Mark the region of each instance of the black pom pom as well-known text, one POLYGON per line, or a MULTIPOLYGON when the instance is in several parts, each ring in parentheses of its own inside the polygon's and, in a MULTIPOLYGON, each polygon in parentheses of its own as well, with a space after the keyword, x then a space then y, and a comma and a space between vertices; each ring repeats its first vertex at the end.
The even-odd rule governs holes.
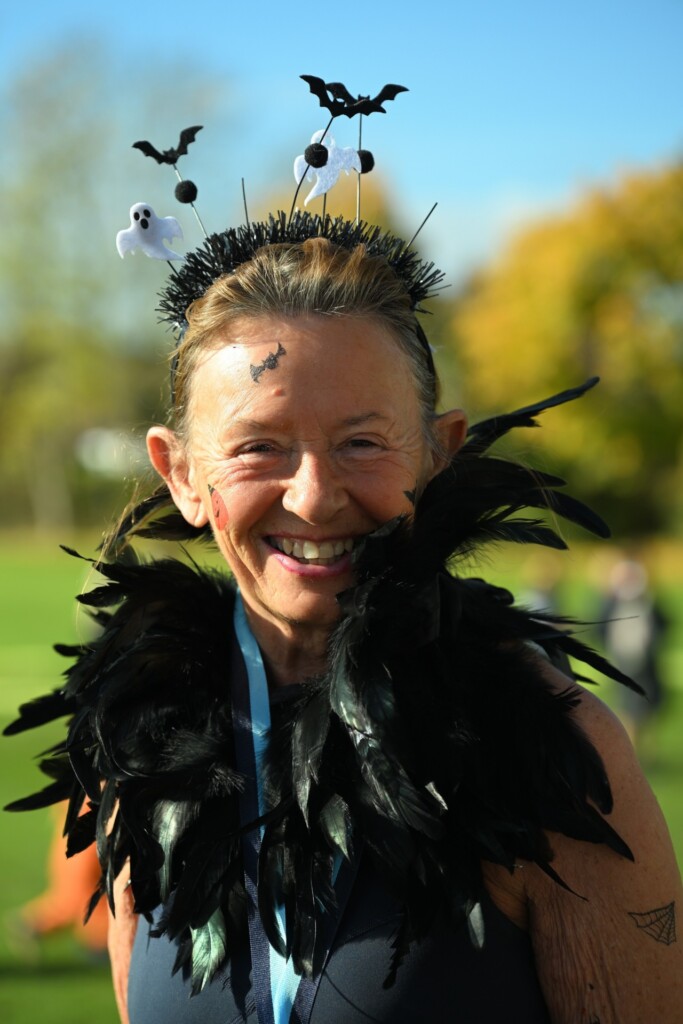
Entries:
POLYGON ((374 156, 371 151, 363 149, 358 150, 358 155, 360 159, 361 171, 362 174, 368 173, 374 168, 375 164, 374 156))
POLYGON ((175 198, 181 203, 190 204, 197 198, 198 192, 197 186, 190 180, 182 180, 176 185, 175 192, 175 198))
POLYGON ((309 166, 315 168, 319 168, 326 165, 328 158, 328 148, 318 142, 307 146, 304 152, 304 158, 309 166))

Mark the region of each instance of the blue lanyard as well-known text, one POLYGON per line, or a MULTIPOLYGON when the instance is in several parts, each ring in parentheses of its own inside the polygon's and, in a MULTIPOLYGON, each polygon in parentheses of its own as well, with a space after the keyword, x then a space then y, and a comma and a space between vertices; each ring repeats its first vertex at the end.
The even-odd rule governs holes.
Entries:
MULTIPOLYGON (((242 708, 241 726, 243 753, 247 755, 243 765, 238 754, 238 767, 255 781, 255 786, 247 784, 240 800, 243 822, 265 815, 267 809, 262 783, 262 764, 267 746, 270 723, 270 711, 267 681, 260 650, 248 624, 241 596, 237 594, 234 613, 234 628, 247 671, 248 693, 240 696, 248 698, 248 708, 242 708), (251 743, 245 729, 249 718, 251 743)), ((249 928, 252 959, 252 974, 259 1024, 288 1024, 300 981, 294 970, 292 961, 284 958, 269 944, 261 928, 258 914, 256 885, 259 851, 264 832, 262 827, 251 831, 245 838, 245 879, 249 900, 249 928)), ((285 911, 283 906, 276 908, 281 932, 285 934, 285 911)), ((234 707, 244 702, 234 699, 239 695, 233 694, 234 707)))
MULTIPOLYGON (((270 711, 267 680, 259 647, 249 627, 241 596, 237 593, 234 612, 234 627, 246 672, 235 672, 232 681, 232 714, 237 769, 244 775, 246 783, 240 798, 240 816, 243 823, 255 820, 269 810, 263 790, 261 766, 268 742, 270 711)), ((320 979, 301 978, 295 973, 292 960, 284 958, 269 944, 259 918, 257 892, 258 861, 263 829, 257 827, 245 836, 243 845, 244 877, 248 900, 249 935, 252 965, 252 983, 259 1024, 307 1024, 320 979)), ((333 879, 337 900, 337 913, 327 915, 324 925, 325 961, 329 954, 339 920, 351 890, 358 862, 351 865, 338 858, 335 862, 333 879)), ((285 907, 275 909, 281 932, 285 936, 285 907)))

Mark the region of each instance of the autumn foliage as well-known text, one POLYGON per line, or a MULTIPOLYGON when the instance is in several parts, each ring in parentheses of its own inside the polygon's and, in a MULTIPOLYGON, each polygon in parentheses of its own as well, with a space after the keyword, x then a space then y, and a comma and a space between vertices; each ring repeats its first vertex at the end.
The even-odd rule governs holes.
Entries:
POLYGON ((589 193, 565 214, 550 217, 523 232, 491 266, 470 281, 454 306, 451 336, 459 364, 466 403, 478 416, 530 401, 598 374, 601 385, 580 402, 549 414, 542 431, 532 437, 535 458, 545 447, 553 454, 547 461, 570 474, 573 486, 597 505, 619 533, 635 535, 679 527, 683 497, 683 166, 677 166, 626 177, 612 188, 589 193))

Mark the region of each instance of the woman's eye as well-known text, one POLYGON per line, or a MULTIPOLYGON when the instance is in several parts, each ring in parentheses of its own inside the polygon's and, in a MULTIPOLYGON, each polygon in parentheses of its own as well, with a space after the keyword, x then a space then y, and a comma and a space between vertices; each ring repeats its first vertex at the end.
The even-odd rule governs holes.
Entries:
POLYGON ((251 445, 244 449, 241 454, 260 453, 271 453, 275 450, 273 446, 264 442, 251 445))
POLYGON ((375 440, 370 438, 351 438, 342 445, 342 450, 360 455, 373 455, 381 448, 380 444, 375 440))
POLYGON ((374 448, 379 447, 379 443, 377 440, 370 438, 352 438, 348 443, 351 447, 360 448, 374 448))

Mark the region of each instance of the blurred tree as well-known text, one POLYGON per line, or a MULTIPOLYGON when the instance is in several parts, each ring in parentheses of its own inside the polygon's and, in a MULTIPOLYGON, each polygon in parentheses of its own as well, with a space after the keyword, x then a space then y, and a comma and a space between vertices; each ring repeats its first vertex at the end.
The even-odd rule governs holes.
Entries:
MULTIPOLYGON (((94 41, 76 40, 33 64, 9 88, 0 116, 3 144, 0 155, 5 214, 0 241, 0 299, 4 311, 0 327, 0 473, 4 482, 0 523, 66 528, 73 524, 100 522, 122 505, 121 478, 83 462, 81 436, 93 428, 107 429, 131 449, 128 472, 135 475, 134 435, 160 411, 160 384, 165 376, 160 351, 166 347, 156 325, 153 296, 166 276, 166 266, 139 256, 122 265, 114 246, 114 231, 127 225, 131 196, 128 166, 137 168, 146 188, 152 182, 168 204, 173 202, 174 175, 153 177, 142 155, 130 149, 131 138, 144 137, 139 125, 130 125, 131 114, 158 127, 161 139, 177 135, 204 84, 192 68, 185 68, 172 118, 159 100, 160 82, 169 80, 158 67, 121 75, 111 55, 94 41)), ((204 94, 202 110, 210 105, 204 94)))
POLYGON ((454 304, 451 336, 462 371, 466 405, 480 415, 526 403, 595 374, 603 378, 598 390, 576 403, 547 415, 542 433, 532 441, 552 453, 551 463, 580 481, 581 494, 604 513, 617 533, 639 535, 678 527, 682 507, 683 453, 683 166, 629 176, 611 189, 591 192, 566 214, 548 219, 522 233, 492 266, 470 280, 454 304))

